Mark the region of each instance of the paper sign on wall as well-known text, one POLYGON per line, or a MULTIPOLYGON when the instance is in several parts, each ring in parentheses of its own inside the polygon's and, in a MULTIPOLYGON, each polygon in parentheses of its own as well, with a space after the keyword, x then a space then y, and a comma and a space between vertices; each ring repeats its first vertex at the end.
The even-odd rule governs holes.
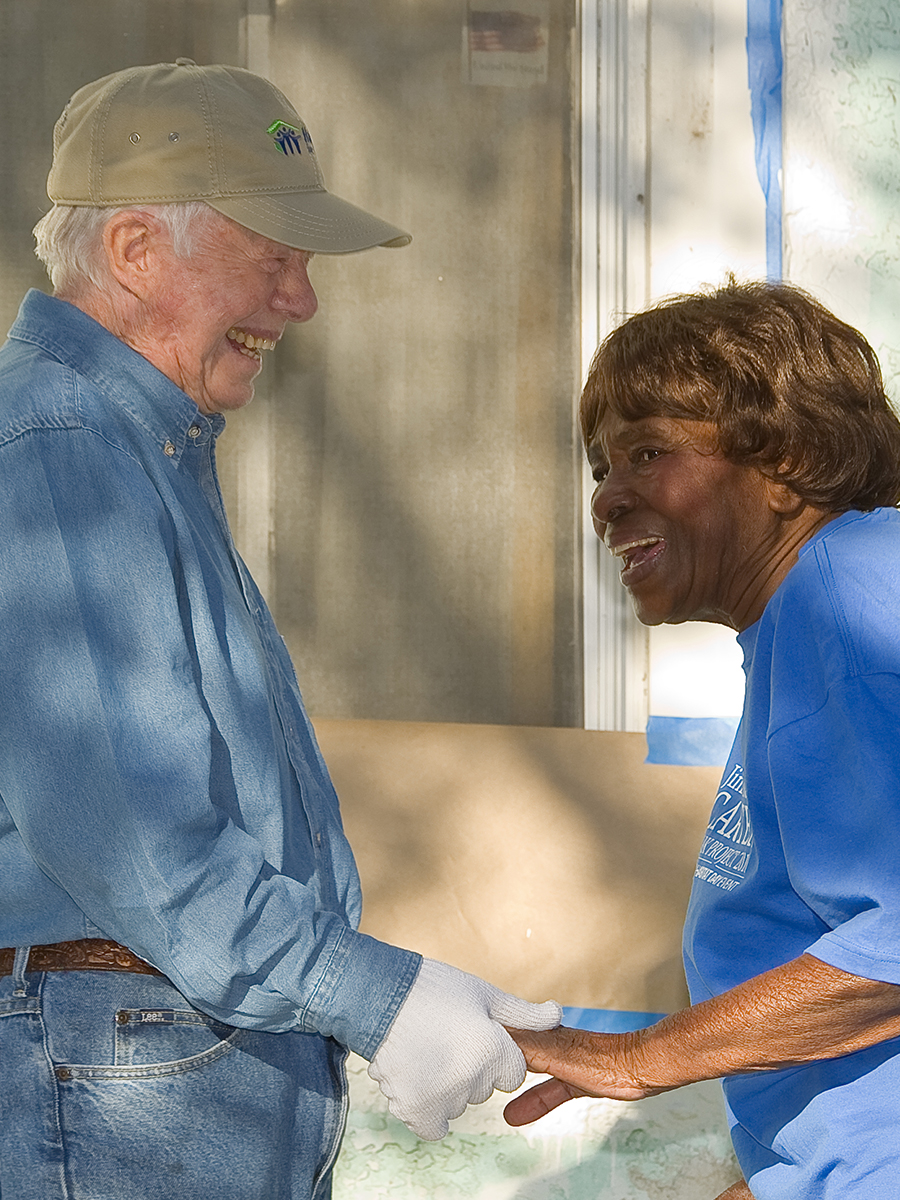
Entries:
POLYGON ((547 82, 549 30, 549 0, 469 0, 463 34, 463 55, 462 72, 464 83, 510 87, 526 87, 547 82))

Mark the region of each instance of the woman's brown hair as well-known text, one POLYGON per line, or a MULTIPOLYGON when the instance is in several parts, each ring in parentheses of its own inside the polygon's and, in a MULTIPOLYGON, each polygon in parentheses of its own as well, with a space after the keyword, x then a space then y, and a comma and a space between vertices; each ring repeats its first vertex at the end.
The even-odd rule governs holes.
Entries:
POLYGON ((580 416, 584 444, 590 445, 608 408, 628 421, 653 416, 713 422, 718 428, 720 449, 730 461, 754 467, 790 486, 804 501, 833 512, 897 505, 900 500, 900 421, 887 400, 877 357, 865 338, 800 289, 784 283, 732 283, 711 292, 676 297, 629 318, 606 338, 596 353, 581 401, 580 416))

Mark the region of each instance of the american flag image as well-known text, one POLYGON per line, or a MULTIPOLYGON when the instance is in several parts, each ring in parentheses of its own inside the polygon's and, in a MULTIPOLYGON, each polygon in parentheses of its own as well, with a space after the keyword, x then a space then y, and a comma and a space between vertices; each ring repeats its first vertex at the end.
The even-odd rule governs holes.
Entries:
POLYGON ((469 52, 506 52, 531 53, 539 50, 545 45, 539 17, 511 10, 497 11, 470 11, 468 15, 469 52))

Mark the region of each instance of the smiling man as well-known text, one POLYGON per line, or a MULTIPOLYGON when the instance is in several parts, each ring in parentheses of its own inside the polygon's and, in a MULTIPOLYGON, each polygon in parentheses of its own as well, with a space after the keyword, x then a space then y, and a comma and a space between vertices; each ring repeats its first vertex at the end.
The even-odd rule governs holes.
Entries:
POLYGON ((523 1125, 570 1098, 589 1094, 632 1101, 703 1079, 722 1077, 733 1141, 744 1175, 720 1200, 894 1200, 900 1193, 900 873, 900 473, 900 424, 885 395, 877 359, 865 339, 807 295, 785 284, 733 284, 711 293, 677 298, 627 320, 599 349, 581 401, 582 434, 597 483, 591 506, 595 531, 621 563, 621 578, 643 623, 715 621, 738 631, 747 682, 743 716, 699 855, 684 933, 684 962, 693 1005, 636 1034, 608 1035, 564 1029, 517 1035, 532 1069, 555 1076, 510 1102, 508 1120, 523 1125))
POLYGON ((367 1058, 393 1112, 423 1138, 439 1139, 465 1107, 524 1080, 525 1060, 503 1025, 548 1028, 560 1020, 557 1004, 531 1005, 461 971, 359 934, 360 887, 338 809, 282 640, 231 539, 216 480, 214 450, 226 414, 252 401, 255 376, 290 324, 311 319, 317 303, 308 272, 312 255, 406 244, 409 235, 327 192, 303 121, 277 88, 244 70, 181 61, 117 72, 76 92, 57 125, 48 191, 55 205, 34 231, 55 294, 29 293, 0 356, 0 622, 0 1160, 0 1193, 18 1200, 325 1200, 346 1114, 345 1058, 349 1048, 367 1058))
POLYGON ((193 216, 191 253, 186 257, 175 253, 166 224, 151 212, 125 210, 111 217, 104 227, 103 242, 110 274, 119 286, 113 304, 107 291, 57 290, 57 296, 74 302, 146 358, 191 397, 205 415, 242 408, 253 398, 253 381, 262 368, 263 352, 274 350, 288 323, 306 322, 316 313, 317 299, 308 275, 311 252, 292 248, 244 228, 208 207, 193 216))

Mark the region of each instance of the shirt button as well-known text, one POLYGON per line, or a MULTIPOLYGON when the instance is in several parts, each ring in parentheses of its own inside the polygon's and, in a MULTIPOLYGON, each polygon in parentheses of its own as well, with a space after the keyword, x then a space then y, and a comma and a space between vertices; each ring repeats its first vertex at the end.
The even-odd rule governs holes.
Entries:
POLYGON ((188 436, 193 439, 196 439, 200 435, 202 431, 200 426, 195 424, 190 426, 188 430, 188 436))
POLYGON ((166 455, 170 457, 174 455, 176 451, 174 444, 170 441, 166 441, 163 448, 166 455))

